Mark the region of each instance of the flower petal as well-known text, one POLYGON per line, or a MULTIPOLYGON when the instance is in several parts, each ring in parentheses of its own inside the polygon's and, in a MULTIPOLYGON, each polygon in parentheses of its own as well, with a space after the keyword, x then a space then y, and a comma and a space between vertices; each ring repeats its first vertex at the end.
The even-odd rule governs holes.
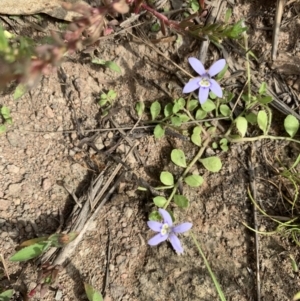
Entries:
POLYGON ((148 221, 147 224, 150 229, 156 232, 160 232, 163 224, 159 222, 155 221, 148 221))
POLYGON ((180 241, 177 236, 173 233, 172 232, 169 236, 170 244, 171 242, 172 246, 176 252, 180 254, 181 253, 183 253, 183 249, 181 245, 180 241))
POLYGON ((214 79, 210 79, 211 87, 210 85, 210 90, 218 97, 222 97, 223 95, 222 90, 220 86, 214 79))
POLYGON ((178 233, 183 233, 187 231, 192 227, 192 223, 186 222, 187 223, 183 223, 176 226, 172 228, 172 231, 177 234, 178 233))
POLYGON ((173 223, 172 220, 172 219, 169 213, 164 209, 161 209, 160 207, 159 212, 162 217, 164 221, 164 223, 166 223, 171 227, 173 223))
POLYGON ((168 239, 167 238, 170 236, 168 234, 162 235, 160 233, 151 238, 148 242, 149 245, 154 246, 155 246, 164 241, 168 239))
POLYGON ((198 74, 202 76, 203 75, 207 72, 206 71, 201 61, 196 58, 192 57, 188 59, 189 62, 191 66, 198 74))
POLYGON ((201 104, 205 103, 208 98, 209 90, 209 88, 207 87, 200 87, 198 95, 200 103, 201 104))
POLYGON ((222 71, 226 64, 226 63, 225 59, 221 59, 217 61, 209 68, 208 73, 211 77, 215 76, 217 74, 221 71, 222 71))
POLYGON ((183 89, 183 93, 189 93, 199 88, 200 87, 199 84, 200 79, 199 77, 191 79, 186 85, 185 85, 183 89))

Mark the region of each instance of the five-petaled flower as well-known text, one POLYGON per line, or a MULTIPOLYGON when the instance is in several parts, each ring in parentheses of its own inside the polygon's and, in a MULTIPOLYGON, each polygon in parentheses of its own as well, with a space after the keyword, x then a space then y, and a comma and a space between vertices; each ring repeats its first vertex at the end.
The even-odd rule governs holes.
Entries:
POLYGON ((188 59, 191 66, 200 76, 192 79, 185 85, 183 89, 183 93, 189 93, 199 89, 199 93, 198 95, 200 103, 203 104, 208 99, 209 89, 218 97, 222 97, 223 94, 220 86, 212 77, 219 73, 225 67, 226 63, 225 59, 221 59, 217 61, 210 67, 208 71, 206 71, 201 61, 193 57, 188 59))
POLYGON ((187 231, 192 227, 192 224, 187 222, 174 226, 173 225, 172 219, 170 215, 167 211, 163 209, 159 209, 159 212, 162 218, 162 222, 152 221, 148 221, 147 223, 150 229, 154 231, 159 233, 157 234, 148 241, 148 244, 152 246, 158 245, 160 243, 168 239, 172 245, 172 246, 177 253, 183 253, 183 249, 181 245, 180 241, 177 236, 177 234, 186 232, 187 231))

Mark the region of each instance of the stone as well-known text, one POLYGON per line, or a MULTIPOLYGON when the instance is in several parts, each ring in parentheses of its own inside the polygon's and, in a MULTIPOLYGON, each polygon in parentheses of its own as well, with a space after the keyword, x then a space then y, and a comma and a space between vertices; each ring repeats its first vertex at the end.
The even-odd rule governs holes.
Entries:
POLYGON ((9 165, 6 167, 9 173, 11 173, 18 174, 20 170, 21 169, 13 164, 12 164, 10 165, 9 165))
POLYGON ((20 196, 21 191, 22 187, 22 183, 16 183, 14 184, 10 184, 8 188, 8 194, 12 196, 20 196))
POLYGON ((124 215, 126 218, 126 220, 129 220, 133 213, 133 211, 130 207, 126 207, 124 210, 124 215))
MULTIPOLYGON (((77 13, 68 10, 62 7, 62 0, 50 0, 52 1, 46 0, 1 0, 0 10, 0 14, 17 15, 27 15, 43 13, 47 14, 55 18, 62 19, 68 21, 72 21, 73 17, 82 16, 77 13)), ((81 3, 86 4, 85 2, 78 0, 68 0, 65 2, 76 3, 81 3)))
POLYGON ((45 112, 46 116, 50 118, 54 118, 55 115, 53 111, 50 106, 46 106, 45 108, 45 112))
POLYGON ((52 185, 51 180, 47 178, 43 179, 42 183, 42 187, 44 191, 46 191, 50 189, 52 185))
POLYGON ((3 199, 0 199, 0 210, 3 210, 4 211, 8 209, 10 205, 11 202, 7 200, 3 199))
MULTIPOLYGON (((11 146, 16 147, 21 147, 25 148, 26 146, 26 139, 20 135, 20 134, 14 131, 11 131, 7 133, 7 138, 11 146)), ((1 5, 2 7, 2 2, 1 5)))

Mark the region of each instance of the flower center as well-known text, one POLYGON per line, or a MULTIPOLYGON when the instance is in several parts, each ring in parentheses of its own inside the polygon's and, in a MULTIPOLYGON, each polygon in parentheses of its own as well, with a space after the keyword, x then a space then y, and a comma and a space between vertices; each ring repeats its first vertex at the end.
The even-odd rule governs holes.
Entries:
POLYGON ((205 87, 206 88, 210 87, 211 84, 210 83, 209 79, 205 77, 202 77, 199 82, 199 84, 201 87, 205 87))
POLYGON ((170 232, 170 228, 168 224, 167 223, 163 224, 163 225, 160 232, 161 232, 162 235, 165 235, 169 233, 170 232))

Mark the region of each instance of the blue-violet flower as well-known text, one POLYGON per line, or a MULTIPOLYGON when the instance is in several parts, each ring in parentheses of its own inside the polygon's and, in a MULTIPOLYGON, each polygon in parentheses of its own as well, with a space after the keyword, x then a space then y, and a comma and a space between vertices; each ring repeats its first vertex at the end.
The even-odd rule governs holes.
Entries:
POLYGON ((208 98, 209 90, 210 90, 218 97, 222 97, 223 94, 220 86, 212 77, 218 74, 225 67, 226 63, 225 59, 221 59, 217 61, 210 67, 208 71, 206 71, 201 61, 193 57, 188 59, 191 66, 200 76, 192 79, 185 85, 183 89, 183 93, 189 93, 199 89, 199 93, 198 95, 200 103, 201 104, 205 103, 208 98))
POLYGON ((188 223, 188 222, 180 224, 176 226, 173 225, 172 219, 170 215, 167 211, 163 209, 159 209, 159 213, 162 218, 162 222, 152 221, 148 221, 147 223, 150 229, 154 231, 159 233, 157 234, 148 241, 148 245, 154 246, 168 239, 174 249, 178 254, 183 253, 183 249, 181 245, 180 241, 177 236, 177 234, 186 232, 192 227, 192 223, 188 223))

